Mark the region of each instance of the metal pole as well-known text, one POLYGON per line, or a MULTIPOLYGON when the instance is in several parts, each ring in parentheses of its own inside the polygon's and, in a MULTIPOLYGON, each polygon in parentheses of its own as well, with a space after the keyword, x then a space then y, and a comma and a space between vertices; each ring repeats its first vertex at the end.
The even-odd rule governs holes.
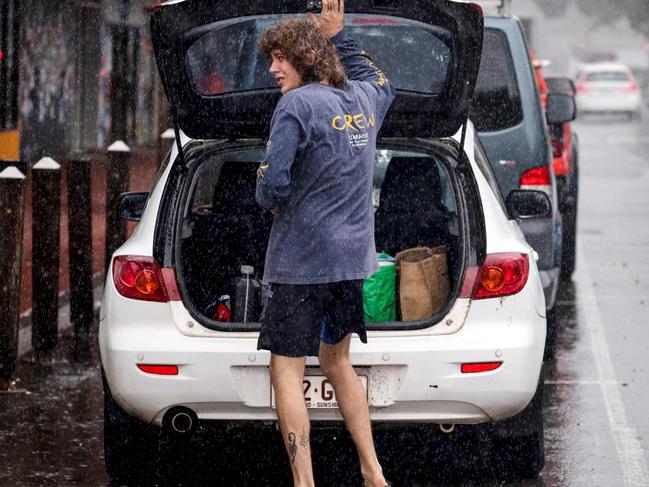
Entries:
POLYGON ((128 191, 129 185, 129 166, 130 148, 122 141, 118 140, 108 147, 108 161, 106 171, 106 200, 105 263, 104 270, 107 274, 111 261, 112 255, 117 248, 126 240, 127 232, 127 225, 125 220, 119 218, 118 211, 118 201, 120 194, 128 191))
POLYGON ((20 275, 22 256, 22 240, 23 228, 25 175, 14 166, 7 166, 0 174, 0 390, 8 388, 12 374, 14 374, 18 351, 19 314, 20 308, 20 275))
POLYGON ((68 219, 70 290, 70 313, 75 332, 75 341, 87 337, 93 318, 92 249, 92 216, 91 197, 90 158, 76 157, 69 161, 67 173, 68 219))
POLYGON ((58 341, 58 301, 59 281, 61 173, 59 164, 51 158, 46 157, 37 162, 32 169, 32 346, 37 356, 53 349, 58 341))

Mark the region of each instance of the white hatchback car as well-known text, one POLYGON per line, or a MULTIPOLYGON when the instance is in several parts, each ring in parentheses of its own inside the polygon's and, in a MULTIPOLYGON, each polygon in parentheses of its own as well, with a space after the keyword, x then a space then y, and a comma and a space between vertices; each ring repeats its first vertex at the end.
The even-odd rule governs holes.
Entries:
MULTIPOLYGON (((101 307, 99 336, 105 396, 105 460, 111 476, 135 476, 142 468, 138 458, 157 449, 159 434, 190 435, 199 424, 218 423, 227 428, 272 427, 276 419, 268 371, 269 353, 256 350, 259 321, 235 322, 214 314, 214 305, 223 294, 232 296, 241 265, 252 266, 257 277, 262 273, 271 221, 255 204, 256 169, 264 157, 265 136, 279 92, 255 48, 258 35, 281 17, 300 13, 301 2, 260 1, 250 5, 237 2, 175 0, 159 7, 152 16, 152 30, 158 65, 178 130, 176 144, 165 159, 151 193, 122 196, 122 216, 140 220, 134 234, 113 256, 101 307)), ((548 195, 535 191, 513 191, 505 204, 466 114, 479 66, 483 23, 479 10, 467 3, 416 0, 388 14, 361 1, 347 7, 346 30, 362 46, 366 46, 397 88, 397 96, 380 134, 374 183, 377 249, 393 255, 406 247, 446 245, 452 296, 437 315, 422 321, 368 323, 368 345, 352 339, 351 359, 367 390, 372 421, 386 425, 441 425, 443 432, 452 432, 455 424, 487 424, 496 446, 509 451, 510 469, 534 476, 543 468, 542 365, 546 331, 545 302, 534 253, 520 231, 515 218, 550 218, 548 195)), ((308 359, 305 392, 312 420, 342 424, 333 393, 313 357, 308 359)))
POLYGON ((576 101, 580 113, 627 113, 631 118, 642 118, 642 96, 639 86, 630 69, 625 65, 611 62, 605 63, 587 64, 582 67, 578 76, 576 86, 576 101))

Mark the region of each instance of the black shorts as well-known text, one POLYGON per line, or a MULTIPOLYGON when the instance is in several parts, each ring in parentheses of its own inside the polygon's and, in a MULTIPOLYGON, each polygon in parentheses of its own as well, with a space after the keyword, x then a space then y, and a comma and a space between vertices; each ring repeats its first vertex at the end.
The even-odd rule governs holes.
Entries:
POLYGON ((332 283, 299 285, 272 284, 272 297, 265 310, 257 347, 259 349, 269 350, 274 354, 292 357, 318 356, 321 338, 326 344, 336 344, 352 332, 357 333, 363 343, 367 342, 364 319, 363 302, 363 280, 355 280, 332 283))

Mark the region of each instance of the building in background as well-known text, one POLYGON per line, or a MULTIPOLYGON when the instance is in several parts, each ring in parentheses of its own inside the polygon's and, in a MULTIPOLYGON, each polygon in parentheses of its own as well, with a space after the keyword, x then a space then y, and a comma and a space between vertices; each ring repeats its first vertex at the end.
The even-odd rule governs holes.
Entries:
POLYGON ((116 139, 123 139, 136 150, 156 150, 161 126, 167 124, 166 106, 159 82, 149 32, 147 8, 158 2, 142 0, 1 0, 0 12, 0 159, 21 159, 31 165, 45 155, 61 160, 76 152, 92 153, 102 149, 116 139))

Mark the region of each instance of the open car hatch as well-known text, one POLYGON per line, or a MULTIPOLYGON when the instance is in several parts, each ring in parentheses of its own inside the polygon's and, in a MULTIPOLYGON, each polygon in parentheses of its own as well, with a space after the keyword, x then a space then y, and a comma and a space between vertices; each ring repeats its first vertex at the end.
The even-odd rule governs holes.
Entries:
MULTIPOLYGON (((151 21, 153 42, 159 71, 176 123, 189 136, 196 139, 261 138, 266 136, 273 111, 281 94, 268 70, 268 62, 259 55, 256 42, 266 29, 283 18, 304 16, 306 0, 263 0, 242 2, 217 0, 171 0, 155 9, 151 21)), ((483 21, 480 8, 472 4, 443 0, 346 0, 346 34, 366 50, 395 86, 398 93, 379 133, 381 137, 446 137, 454 135, 466 120, 480 62, 483 33, 483 21)))

